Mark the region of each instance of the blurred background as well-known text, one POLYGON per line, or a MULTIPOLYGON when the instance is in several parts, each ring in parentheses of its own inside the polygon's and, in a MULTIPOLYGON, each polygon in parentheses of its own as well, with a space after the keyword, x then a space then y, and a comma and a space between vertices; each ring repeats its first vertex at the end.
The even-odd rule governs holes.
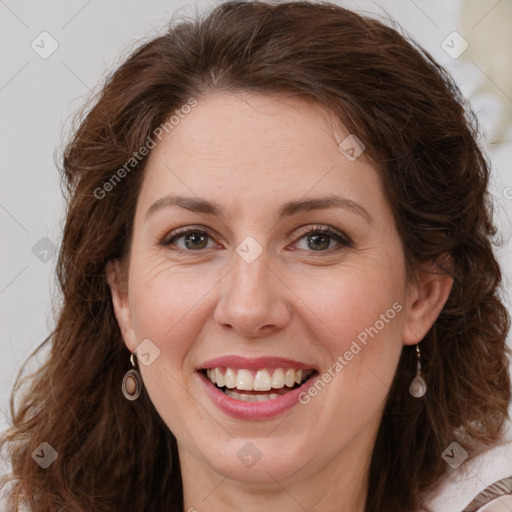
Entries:
MULTIPOLYGON (((50 332, 54 323, 54 312, 59 302, 54 276, 56 256, 60 240, 64 209, 55 157, 70 133, 72 117, 92 94, 98 91, 104 78, 141 42, 165 31, 170 21, 207 9, 214 2, 177 0, 109 0, 101 2, 97 0, 0 0, 0 95, 2 146, 0 154, 0 243, 2 248, 0 270, 0 432, 8 426, 10 392, 16 375, 27 356, 50 332)), ((481 142, 492 163, 493 175, 491 189, 495 199, 496 219, 500 227, 502 244, 497 253, 504 269, 504 293, 509 309, 511 304, 512 256, 511 246, 512 222, 512 0, 407 0, 343 1, 338 4, 373 16, 391 18, 400 24, 403 31, 418 42, 451 72, 463 93, 469 100, 481 123, 481 142)), ((450 482, 432 501, 435 512, 453 512, 460 509, 478 492, 500 478, 512 475, 512 443, 497 447, 473 463, 450 470, 450 482)), ((28 369, 37 367, 37 358, 28 369)))

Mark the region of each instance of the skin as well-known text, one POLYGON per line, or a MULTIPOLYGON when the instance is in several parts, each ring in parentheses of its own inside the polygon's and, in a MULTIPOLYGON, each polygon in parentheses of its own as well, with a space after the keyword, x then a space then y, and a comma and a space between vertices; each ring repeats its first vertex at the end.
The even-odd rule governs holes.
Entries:
POLYGON ((384 404, 403 346, 419 343, 438 316, 450 292, 452 281, 447 275, 419 272, 415 281, 406 279, 403 249, 379 175, 363 155, 351 162, 337 147, 349 133, 319 105, 280 95, 230 94, 218 93, 200 98, 196 107, 151 151, 137 203, 131 249, 124 266, 114 262, 107 267, 115 311, 127 347, 133 352, 143 339, 150 339, 161 352, 150 366, 139 365, 144 384, 159 414, 178 440, 186 510, 211 511, 364 511, 368 467, 384 404), (208 399, 195 370, 209 359, 225 355, 279 356, 306 362, 323 373, 329 369, 364 329, 374 325, 397 302, 403 307, 307 405, 299 404, 275 420, 243 421, 226 416, 208 399), (354 201, 368 213, 370 221, 352 208, 333 208, 302 212, 277 221, 277 211, 285 202, 335 194, 354 201), (146 216, 152 204, 169 194, 206 198, 219 204, 225 212, 223 218, 167 205, 146 216), (175 240, 174 246, 164 245, 172 231, 182 227, 203 228, 211 233, 207 242, 175 240), (308 233, 316 226, 329 227, 351 238, 351 247, 332 239, 308 241, 308 233), (252 236, 264 250, 254 262, 248 264, 235 250, 247 236, 252 236), (236 454, 249 441, 261 452, 261 459, 251 468, 243 466, 236 454))
POLYGON ((486 506, 482 509, 482 512, 507 512, 511 510, 512 504, 512 495, 503 496, 496 500, 495 500, 490 504, 486 506))

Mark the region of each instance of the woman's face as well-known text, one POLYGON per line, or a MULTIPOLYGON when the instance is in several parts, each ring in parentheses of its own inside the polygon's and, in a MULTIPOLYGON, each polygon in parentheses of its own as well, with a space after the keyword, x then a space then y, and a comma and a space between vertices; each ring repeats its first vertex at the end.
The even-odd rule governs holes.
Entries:
POLYGON ((337 147, 350 134, 342 127, 334 128, 327 112, 316 105, 278 95, 262 96, 246 93, 238 95, 218 94, 204 98, 151 150, 137 204, 128 270, 127 292, 114 288, 114 306, 128 349, 137 352, 143 382, 155 407, 177 439, 183 471, 201 473, 217 484, 224 476, 241 481, 284 483, 335 474, 337 468, 356 473, 367 463, 403 345, 420 341, 434 319, 419 308, 431 287, 422 291, 407 284, 403 250, 378 172, 358 153, 363 147, 342 143, 349 157, 337 147), (207 378, 213 376, 226 386, 221 390, 207 378), (298 390, 291 385, 310 376, 298 390))

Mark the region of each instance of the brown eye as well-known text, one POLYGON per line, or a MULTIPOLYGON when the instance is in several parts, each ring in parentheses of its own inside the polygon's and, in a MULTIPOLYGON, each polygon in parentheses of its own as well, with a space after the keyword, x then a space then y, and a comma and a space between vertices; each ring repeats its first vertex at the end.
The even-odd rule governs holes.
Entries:
POLYGON ((302 235, 299 240, 306 239, 306 249, 314 252, 330 252, 331 249, 335 251, 347 247, 351 247, 352 243, 349 238, 327 227, 316 227, 302 235), (338 244, 337 248, 331 246, 338 244), (336 244, 332 244, 333 240, 336 244))

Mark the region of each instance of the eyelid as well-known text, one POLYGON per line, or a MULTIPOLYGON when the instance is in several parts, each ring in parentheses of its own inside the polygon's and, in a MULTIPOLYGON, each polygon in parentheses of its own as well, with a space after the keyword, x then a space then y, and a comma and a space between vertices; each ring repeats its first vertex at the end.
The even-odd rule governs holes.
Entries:
POLYGON ((198 225, 191 225, 180 228, 177 228, 171 231, 166 233, 163 237, 160 237, 162 245, 168 245, 172 239, 176 238, 180 236, 188 234, 190 232, 205 232, 210 238, 215 239, 215 236, 212 231, 208 228, 204 226, 198 225))
MULTIPOLYGON (((343 232, 327 225, 315 224, 317 225, 307 225, 300 228, 296 232, 292 243, 296 243, 305 236, 312 233, 320 233, 325 234, 335 240, 341 247, 352 247, 353 243, 350 237, 343 232)), ((167 246, 171 245, 171 241, 193 232, 204 232, 210 239, 218 244, 216 237, 208 227, 197 225, 193 225, 175 229, 161 240, 161 245, 167 246)), ((205 249, 196 251, 190 250, 185 250, 175 247, 174 251, 189 254, 205 252, 205 249)), ((340 249, 333 248, 325 251, 306 251, 308 252, 322 254, 330 254, 340 249)))
POLYGON ((308 225, 299 231, 296 236, 297 240, 308 234, 316 232, 325 233, 335 238, 338 237, 342 240, 344 244, 348 246, 352 246, 353 242, 350 237, 343 232, 337 229, 327 225, 315 224, 317 225, 308 225))

